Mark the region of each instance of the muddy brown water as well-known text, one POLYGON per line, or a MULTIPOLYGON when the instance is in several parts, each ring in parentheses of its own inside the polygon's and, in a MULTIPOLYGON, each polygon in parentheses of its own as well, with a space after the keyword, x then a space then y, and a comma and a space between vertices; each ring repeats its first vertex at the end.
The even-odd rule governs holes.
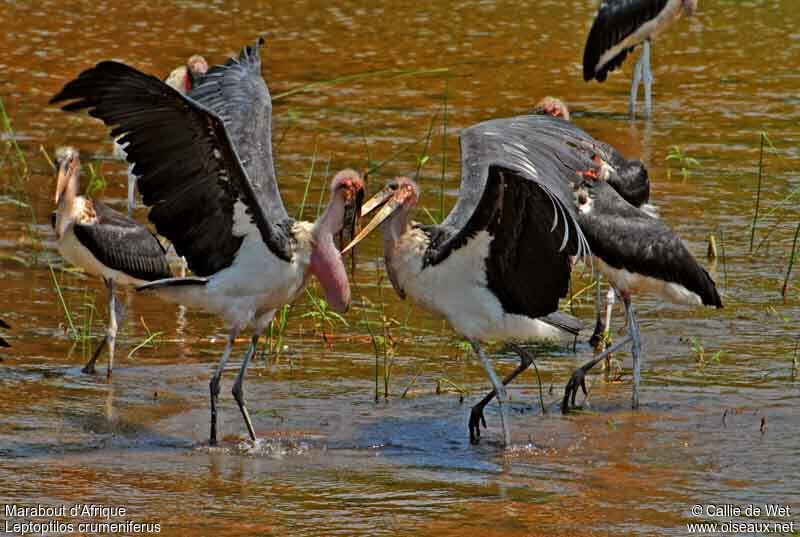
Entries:
MULTIPOLYGON (((10 148, 2 143, 0 264, 3 318, 13 326, 0 365, 0 503, 22 506, 96 504, 126 508, 124 519, 157 524, 166 535, 684 535, 687 521, 728 519, 690 515, 692 505, 782 504, 800 510, 798 382, 791 373, 800 319, 797 276, 792 276, 786 302, 780 294, 798 215, 794 198, 759 223, 756 256, 748 253, 761 131, 768 133, 761 214, 771 211, 800 184, 800 7, 795 1, 701 2, 699 13, 654 44, 655 114, 652 121, 629 121, 625 114, 632 61, 602 85, 582 82, 579 60, 596 1, 442 2, 423 8, 400 2, 299 2, 172 2, 159 8, 148 2, 4 2, 0 55, 0 93, 31 173, 23 180, 10 148), (260 443, 251 447, 229 389, 235 371, 226 374, 221 403, 222 448, 208 449, 208 379, 223 347, 224 327, 210 316, 125 293, 127 308, 113 383, 79 373, 89 347, 102 335, 106 301, 99 282, 65 269, 47 224, 52 205, 53 174, 41 152, 69 142, 90 156, 110 153, 106 130, 95 121, 46 106, 47 99, 76 73, 102 59, 116 58, 161 76, 194 52, 219 62, 265 32, 264 74, 275 95, 301 85, 369 71, 447 68, 447 72, 368 77, 320 87, 275 102, 277 157, 283 198, 297 212, 310 174, 307 214, 315 215, 332 171, 347 166, 364 168, 394 157, 371 177, 373 188, 394 174, 414 172, 431 122, 433 135, 421 173, 422 205, 439 218, 441 185, 446 209, 452 205, 459 181, 457 132, 475 121, 525 112, 545 93, 565 98, 582 128, 648 163, 660 213, 712 271, 727 303, 722 311, 693 311, 638 299, 646 349, 641 411, 630 412, 630 358, 618 383, 592 377, 589 412, 565 419, 558 411, 559 395, 572 370, 592 355, 584 337, 575 348, 540 349, 537 361, 544 389, 544 416, 533 371, 514 383, 513 449, 500 451, 498 417, 492 407, 484 443, 470 447, 465 429, 469 405, 489 386, 480 367, 442 320, 399 300, 381 274, 377 238, 360 248, 349 324, 324 325, 305 298, 291 308, 280 355, 256 360, 245 384, 260 443), (375 402, 376 360, 366 323, 379 321, 382 302, 396 348, 387 401, 375 402), (77 332, 89 331, 92 341, 75 341, 53 283, 52 267, 77 332), (713 266, 704 257, 708 235, 715 234, 726 255, 713 266), (684 178, 678 162, 665 160, 673 146, 696 160, 684 178), (149 335, 156 331, 156 344, 127 355, 149 335), (464 401, 450 389, 447 380, 467 391, 464 401)), ((123 211, 125 178, 122 163, 87 159, 107 178, 102 197, 123 211)), ((498 370, 509 371, 517 360, 500 346, 492 346, 498 370)), ((576 311, 590 324, 593 309, 586 293, 576 311)), ((64 523, 99 519, 65 516, 64 523)), ((748 520, 793 520, 760 516, 748 520)), ((576 290, 590 282, 578 277, 576 290)))

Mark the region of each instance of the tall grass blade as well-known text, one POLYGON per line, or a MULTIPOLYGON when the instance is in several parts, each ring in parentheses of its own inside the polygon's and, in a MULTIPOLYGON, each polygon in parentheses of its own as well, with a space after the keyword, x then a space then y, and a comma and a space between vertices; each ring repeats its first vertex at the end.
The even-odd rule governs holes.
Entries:
POLYGON ((749 252, 752 256, 755 233, 759 214, 761 193, 763 172, 763 159, 764 149, 765 133, 761 132, 759 164, 758 169, 758 177, 757 190, 754 211, 750 235, 749 252))

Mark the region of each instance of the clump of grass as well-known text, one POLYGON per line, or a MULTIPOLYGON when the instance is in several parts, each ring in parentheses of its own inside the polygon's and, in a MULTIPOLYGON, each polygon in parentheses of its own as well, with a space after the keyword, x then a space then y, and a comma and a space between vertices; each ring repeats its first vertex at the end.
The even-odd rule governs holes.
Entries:
POLYGON ((147 333, 147 337, 138 344, 129 352, 127 356, 129 361, 137 351, 141 349, 146 347, 151 348, 155 348, 157 345, 157 338, 161 336, 164 332, 151 332, 143 317, 140 316, 140 322, 147 333))
POLYGON ((56 276, 52 265, 48 264, 49 268, 56 292, 68 323, 73 340, 79 340, 79 334, 74 324, 69 308, 68 308, 63 295, 60 284, 56 276))
MULTIPOLYGON (((665 160, 669 162, 676 162, 679 168, 684 180, 687 180, 690 174, 690 168, 693 167, 699 166, 698 160, 683 153, 679 146, 672 146, 665 160)), ((672 169, 671 165, 667 168, 668 179, 671 179, 672 169)))
POLYGON ((102 162, 96 168, 94 164, 89 163, 87 167, 89 179, 86 186, 85 193, 85 197, 92 197, 99 193, 102 193, 106 187, 106 180, 102 173, 102 162))
POLYGON ((9 117, 7 113, 2 99, 0 97, 0 123, 2 126, 4 136, 5 134, 7 148, 13 150, 14 159, 12 160, 18 173, 17 177, 22 181, 26 179, 29 175, 29 170, 25 156, 19 145, 9 117))
POLYGON ((341 315, 331 309, 325 299, 316 295, 315 287, 306 287, 306 294, 314 309, 302 315, 301 318, 307 318, 314 319, 316 329, 320 331, 327 342, 325 329, 326 325, 331 332, 337 323, 345 326, 349 326, 347 320, 341 315))
POLYGON ((697 363, 701 371, 705 370, 706 367, 711 364, 719 364, 720 360, 724 353, 725 352, 721 349, 712 354, 708 354, 705 348, 696 338, 692 337, 690 341, 693 353, 694 352, 697 363))
POLYGON ((270 324, 267 333, 267 340, 264 345, 262 352, 262 358, 265 351, 266 352, 277 359, 282 351, 284 337, 288 323, 289 315, 291 307, 288 303, 281 308, 279 313, 270 324))
POLYGON ((386 316, 382 282, 382 271, 378 271, 376 276, 379 299, 379 307, 377 307, 365 297, 361 296, 365 306, 362 307, 363 323, 367 330, 372 344, 375 356, 375 402, 380 400, 379 378, 380 366, 382 360, 383 394, 384 400, 388 400, 390 393, 390 384, 393 365, 397 347, 397 343, 391 332, 393 321, 386 316), (373 312, 377 315, 378 321, 366 317, 368 311, 373 312), (377 324, 378 330, 375 330, 377 324))

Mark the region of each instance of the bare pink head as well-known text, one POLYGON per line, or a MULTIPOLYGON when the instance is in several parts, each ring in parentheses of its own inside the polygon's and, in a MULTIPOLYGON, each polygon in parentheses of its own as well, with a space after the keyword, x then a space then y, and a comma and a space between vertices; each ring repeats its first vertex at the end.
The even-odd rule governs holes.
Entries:
POLYGON ((169 74, 165 81, 170 86, 184 94, 188 93, 193 88, 197 78, 203 75, 207 72, 209 67, 207 62, 203 56, 197 55, 193 55, 187 60, 186 64, 176 68, 169 74))
POLYGON ((334 242, 334 235, 340 232, 345 224, 345 216, 349 211, 353 218, 360 213, 360 207, 364 197, 364 182, 360 175, 353 170, 348 169, 337 172, 331 184, 331 199, 324 213, 315 224, 312 233, 312 248, 310 264, 310 271, 319 281, 323 288, 329 306, 336 311, 345 312, 349 307, 351 296, 348 280, 342 257, 334 242))
POLYGON ((394 179, 364 204, 361 211, 362 217, 377 209, 381 208, 372 219, 352 241, 342 250, 345 252, 353 247, 367 236, 373 230, 380 225, 384 236, 384 240, 397 240, 408 227, 410 210, 416 205, 421 191, 415 182, 409 178, 401 176, 394 179))
POLYGON ((568 121, 570 120, 570 114, 567 106, 562 100, 553 97, 547 96, 538 101, 533 110, 533 114, 548 115, 555 117, 559 117, 568 121))

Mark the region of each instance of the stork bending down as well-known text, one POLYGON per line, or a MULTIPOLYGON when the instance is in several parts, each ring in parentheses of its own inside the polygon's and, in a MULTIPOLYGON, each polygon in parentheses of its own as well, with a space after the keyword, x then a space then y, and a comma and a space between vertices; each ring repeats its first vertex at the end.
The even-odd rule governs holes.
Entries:
MULTIPOLYGON (((595 152, 594 159, 599 166, 599 172, 594 174, 597 178, 605 181, 627 202, 652 216, 657 216, 656 207, 650 204, 650 184, 647 169, 641 160, 628 160, 611 145, 601 141, 595 141, 591 149, 595 152)), ((610 327, 613 307, 615 300, 615 291, 611 287, 606 294, 606 307, 604 316, 601 307, 602 297, 600 272, 595 269, 596 291, 595 303, 596 313, 596 322, 594 331, 589 341, 595 348, 602 349, 607 341, 610 327)), ((533 113, 570 120, 570 113, 568 107, 562 100, 552 97, 544 97, 534 106, 533 113)))
POLYGON ((313 274, 321 283, 331 308, 344 312, 350 304, 350 291, 345 268, 333 238, 342 228, 346 209, 354 207, 357 214, 363 195, 363 181, 350 169, 336 174, 331 187, 331 202, 316 223, 294 221, 287 214, 280 197, 272 159, 271 98, 260 71, 259 41, 253 46, 244 47, 239 56, 209 70, 199 86, 186 97, 154 77, 117 62, 101 62, 65 86, 51 102, 69 101, 64 110, 89 109, 89 113, 113 127, 112 136, 122 135, 145 204, 150 207, 149 217, 160 233, 172 241, 178 254, 184 256, 196 277, 167 279, 138 288, 175 302, 207 310, 224 318, 230 330, 221 360, 210 382, 211 421, 210 444, 217 444, 217 402, 220 389, 220 379, 237 335, 250 324, 254 325, 253 336, 232 390, 252 440, 257 439, 244 399, 244 377, 260 336, 278 308, 294 300, 313 274))
POLYGON ((697 9, 698 0, 602 0, 586 42, 583 59, 583 75, 585 82, 595 79, 599 82, 605 81, 609 71, 613 71, 623 63, 627 55, 638 45, 642 44, 642 52, 634 70, 630 93, 629 112, 631 116, 635 116, 639 84, 643 82, 645 98, 645 116, 650 118, 652 109, 652 88, 653 78, 650 65, 651 40, 660 34, 683 15, 691 16, 697 9))
POLYGON ((579 387, 586 393, 584 377, 586 372, 613 351, 628 342, 632 343, 633 365, 633 383, 632 408, 638 408, 642 349, 639 328, 631 301, 633 294, 644 293, 654 295, 664 301, 682 305, 723 307, 714 282, 708 273, 694 258, 678 236, 660 220, 633 206, 617 193, 610 183, 598 179, 600 166, 580 174, 584 178, 576 184, 576 203, 579 213, 578 220, 592 250, 594 266, 621 295, 628 318, 628 335, 575 372, 567 385, 561 409, 565 413, 574 402, 579 387))
POLYGON ((84 373, 95 373, 95 364, 105 345, 108 345, 109 358, 107 372, 108 379, 112 375, 116 336, 123 312, 121 303, 117 301, 115 291, 117 285, 141 285, 147 282, 172 276, 163 248, 157 238, 143 225, 99 202, 78 195, 80 163, 78 151, 70 146, 57 149, 58 177, 55 197, 56 209, 53 221, 59 251, 66 260, 82 268, 89 274, 102 277, 108 290, 109 321, 106 335, 83 369, 84 373))

